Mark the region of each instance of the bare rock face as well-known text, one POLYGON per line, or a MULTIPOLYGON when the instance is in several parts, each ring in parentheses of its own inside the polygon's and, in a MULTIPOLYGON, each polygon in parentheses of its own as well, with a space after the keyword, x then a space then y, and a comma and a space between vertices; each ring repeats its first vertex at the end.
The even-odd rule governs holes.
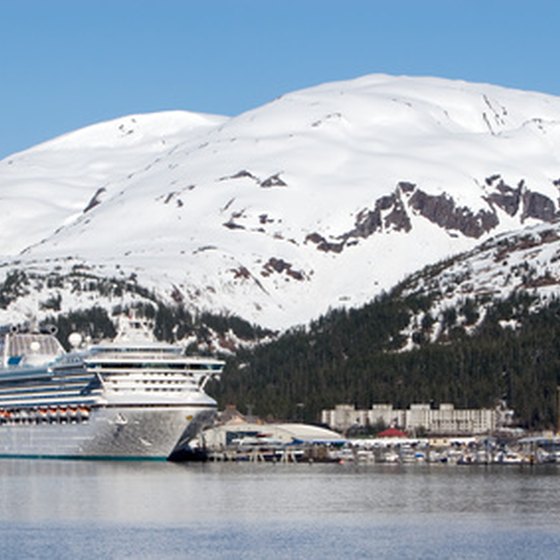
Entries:
POLYGON ((523 204, 523 209, 521 217, 522 222, 529 218, 533 218, 550 223, 559 215, 556 209, 554 202, 549 198, 543 194, 527 190, 523 194, 522 200, 523 204))
POLYGON ((447 230, 453 230, 461 232, 465 236, 473 238, 479 238, 485 233, 489 232, 499 224, 499 220, 494 210, 479 210, 476 214, 466 207, 459 207, 455 205, 455 201, 450 197, 444 194, 438 195, 429 195, 420 190, 415 190, 409 200, 409 206, 430 221, 447 230))
POLYGON ((306 235, 305 243, 311 243, 315 244, 317 249, 324 252, 331 252, 338 253, 342 252, 344 246, 344 242, 330 242, 324 237, 320 234, 316 232, 306 235))
POLYGON ((367 209, 363 210, 357 215, 356 222, 356 227, 345 235, 346 238, 350 237, 356 237, 367 238, 376 232, 381 231, 382 225, 381 213, 378 207, 372 211, 367 209))
POLYGON ((354 228, 336 237, 336 241, 329 241, 317 232, 308 235, 304 241, 314 243, 320 251, 340 253, 345 247, 356 243, 357 239, 366 239, 378 232, 391 230, 408 232, 413 228, 400 192, 398 187, 394 192, 376 200, 373 210, 366 208, 360 211, 356 216, 354 228))
POLYGON ((286 187, 287 183, 280 177, 281 173, 277 173, 269 177, 261 182, 260 185, 262 188, 279 187, 286 187))
MULTIPOLYGON (((549 223, 557 219, 560 215, 553 200, 543 194, 531 190, 526 187, 525 183, 522 179, 515 188, 507 185, 499 175, 494 175, 486 179, 487 186, 493 186, 494 191, 485 198, 491 205, 499 208, 506 212, 509 216, 514 216, 519 215, 521 223, 530 218, 549 223)), ((557 181, 553 181, 553 185, 558 186, 557 181)))
POLYGON ((402 231, 409 232, 412 228, 411 223, 404 204, 398 191, 393 192, 395 193, 379 198, 375 203, 374 210, 363 210, 357 215, 355 228, 346 234, 346 239, 359 237, 366 238, 377 232, 385 230, 402 231))
POLYGON ((292 264, 287 262, 280 258, 271 257, 263 267, 263 270, 261 271, 261 275, 266 277, 274 273, 281 274, 285 273, 288 276, 295 280, 302 281, 306 278, 301 271, 294 269, 292 264))
POLYGON ((107 190, 103 187, 102 187, 98 189, 97 190, 86 206, 83 211, 83 213, 86 213, 94 208, 100 204, 101 204, 101 200, 102 196, 106 191, 107 190))
MULTIPOLYGON (((317 232, 311 234, 306 237, 306 242, 314 243, 320 251, 340 253, 345 247, 355 244, 359 239, 366 239, 379 232, 399 231, 409 233, 412 229, 411 212, 421 216, 438 226, 451 232, 459 232, 468 237, 478 239, 499 225, 499 219, 493 205, 503 208, 509 213, 518 211, 522 199, 520 186, 516 191, 502 182, 496 187, 497 191, 487 198, 488 210, 483 209, 475 213, 467 207, 457 205, 453 198, 445 194, 431 195, 418 188, 414 183, 400 182, 393 193, 376 199, 373 209, 364 208, 356 216, 354 228, 337 236, 331 242, 317 232)), ((553 214, 550 204, 539 198, 528 198, 526 205, 533 214, 539 213, 540 217, 553 214)))
POLYGON ((514 187, 506 184, 501 175, 497 174, 484 179, 489 191, 483 198, 488 207, 475 211, 466 206, 459 206, 449 194, 431 195, 419 188, 416 184, 403 181, 398 183, 393 193, 377 198, 372 208, 365 208, 356 214, 354 227, 350 230, 328 239, 317 232, 308 235, 305 241, 315 244, 318 250, 329 252, 340 253, 347 247, 378 233, 395 231, 409 233, 412 229, 411 215, 415 214, 428 220, 446 231, 458 233, 470 238, 479 239, 500 225, 499 209, 512 217, 517 216, 521 224, 529 218, 548 223, 552 222, 560 218, 560 211, 553 200, 541 193, 529 190, 523 179, 514 187))
POLYGON ((384 224, 387 229, 391 228, 395 231, 403 231, 407 232, 411 231, 412 227, 410 220, 402 200, 400 197, 396 197, 390 212, 385 217, 384 224))
MULTIPOLYGON (((488 196, 486 200, 492 205, 494 205, 500 208, 510 216, 515 216, 519 211, 521 200, 521 194, 523 186, 523 182, 520 182, 517 188, 513 188, 505 183, 502 178, 495 187, 495 191, 488 196)), ((486 183, 491 186, 495 179, 500 177, 497 175, 486 179, 486 183)))

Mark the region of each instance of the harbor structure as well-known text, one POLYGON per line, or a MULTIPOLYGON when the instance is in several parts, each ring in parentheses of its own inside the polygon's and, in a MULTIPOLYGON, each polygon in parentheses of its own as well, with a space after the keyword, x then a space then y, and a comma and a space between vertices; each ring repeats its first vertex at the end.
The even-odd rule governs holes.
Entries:
POLYGON ((209 460, 218 461, 265 461, 298 462, 302 460, 317 460, 321 461, 329 459, 329 450, 347 445, 347 440, 338 433, 319 426, 300 423, 279 423, 245 422, 236 418, 231 421, 208 428, 202 431, 190 444, 191 450, 203 450, 209 460))

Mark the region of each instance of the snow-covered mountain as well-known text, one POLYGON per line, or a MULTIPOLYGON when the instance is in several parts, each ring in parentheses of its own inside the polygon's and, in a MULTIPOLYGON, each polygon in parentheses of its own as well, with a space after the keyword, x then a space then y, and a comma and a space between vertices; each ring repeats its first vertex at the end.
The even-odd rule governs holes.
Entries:
POLYGON ((189 309, 234 313, 263 326, 282 328, 308 321, 332 307, 360 305, 426 265, 473 248, 495 234, 554 221, 560 214, 560 98, 492 86, 439 79, 373 75, 346 82, 331 83, 291 93, 261 107, 232 118, 177 112, 130 116, 82 129, 0 161, 0 199, 4 217, 0 234, 1 274, 23 269, 35 278, 34 287, 4 306, 0 320, 14 320, 27 311, 35 313, 55 296, 64 310, 98 301, 109 306, 124 297, 120 291, 101 296, 76 291, 76 277, 122 279, 147 287, 169 301, 182 302, 189 309))

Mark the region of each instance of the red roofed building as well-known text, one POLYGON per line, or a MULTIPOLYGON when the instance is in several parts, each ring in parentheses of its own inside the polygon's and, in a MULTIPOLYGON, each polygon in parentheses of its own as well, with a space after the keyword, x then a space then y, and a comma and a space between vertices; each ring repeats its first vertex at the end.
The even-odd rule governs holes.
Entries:
POLYGON ((377 434, 377 437, 382 438, 408 438, 407 434, 400 430, 396 428, 391 427, 377 434))

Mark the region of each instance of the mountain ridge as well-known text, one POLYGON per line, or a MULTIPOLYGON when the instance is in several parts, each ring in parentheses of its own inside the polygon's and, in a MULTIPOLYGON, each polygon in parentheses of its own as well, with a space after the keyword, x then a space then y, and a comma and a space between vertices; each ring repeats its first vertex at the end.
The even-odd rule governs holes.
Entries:
MULTIPOLYGON (((285 328, 306 322, 336 306, 360 306, 424 266, 467 250, 499 233, 555 221, 560 214, 560 98, 540 94, 451 80, 372 75, 345 82, 334 82, 295 92, 233 118, 166 112, 166 125, 158 123, 158 115, 125 117, 95 126, 110 129, 113 136, 100 140, 77 141, 74 132, 0 161, 0 191, 9 217, 0 240, 0 275, 21 268, 45 279, 50 274, 69 275, 77 269, 99 277, 133 279, 169 302, 178 301, 195 312, 212 311, 235 314, 266 327, 285 328), (143 142, 134 121, 152 120, 143 142)), ((0 312, 2 320, 37 308, 38 302, 59 294, 63 310, 85 305, 69 289, 44 288, 42 295, 20 297, 0 312)))

